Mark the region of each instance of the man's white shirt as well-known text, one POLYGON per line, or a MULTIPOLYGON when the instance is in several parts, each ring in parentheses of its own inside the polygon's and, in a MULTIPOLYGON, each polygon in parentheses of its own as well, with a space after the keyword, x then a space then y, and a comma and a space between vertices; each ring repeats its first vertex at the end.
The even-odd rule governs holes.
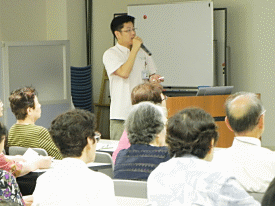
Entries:
POLYGON ((129 113, 132 105, 131 102, 131 93, 133 88, 138 85, 143 83, 142 76, 142 71, 146 69, 148 70, 150 74, 154 74, 156 71, 156 67, 154 63, 152 58, 149 56, 141 49, 138 52, 131 72, 129 78, 125 79, 113 73, 119 68, 127 61, 129 57, 130 51, 129 49, 117 43, 114 47, 112 47, 105 52, 103 56, 103 62, 109 78, 109 83, 111 99, 110 114, 110 119, 125 120, 129 113))
POLYGON ((232 172, 232 173, 243 187, 244 187, 246 191, 255 192, 259 192, 264 193, 272 180, 275 176, 275 153, 269 149, 261 147, 261 142, 259 139, 251 137, 235 137, 232 145, 230 148, 217 151, 214 155, 213 163, 217 164, 223 167, 227 168, 227 170, 232 172))
POLYGON ((229 174, 224 170, 216 165, 191 155, 185 155, 182 157, 175 157, 161 164, 154 170, 150 173, 147 183, 148 200, 152 205, 173 206, 183 205, 186 206, 197 205, 214 206, 218 205, 229 206, 235 206, 239 205, 244 206, 260 206, 260 203, 254 200, 239 184, 234 177, 229 174))
POLYGON ((113 182, 111 178, 104 174, 100 172, 91 171, 83 161, 73 158, 64 158, 55 168, 48 171, 40 176, 37 181, 34 193, 33 192, 34 201, 33 206, 47 206, 62 205, 66 206, 71 205, 77 205, 81 206, 92 205, 116 205, 113 182))

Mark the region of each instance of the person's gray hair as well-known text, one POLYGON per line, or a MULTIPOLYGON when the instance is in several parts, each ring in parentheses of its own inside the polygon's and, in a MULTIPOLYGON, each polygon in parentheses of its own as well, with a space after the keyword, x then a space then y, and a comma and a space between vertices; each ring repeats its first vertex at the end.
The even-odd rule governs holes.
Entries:
POLYGON ((225 105, 226 107, 226 114, 230 125, 234 132, 238 133, 243 132, 252 131, 258 123, 259 121, 260 116, 264 113, 265 110, 262 103, 258 97, 255 93, 245 92, 239 92, 230 96, 227 100, 225 105))
POLYGON ((164 128, 167 120, 166 117, 166 109, 163 107, 154 104, 150 102, 142 102, 133 106, 131 111, 125 123, 127 133, 129 140, 131 144, 148 144, 153 141, 156 137, 164 128))

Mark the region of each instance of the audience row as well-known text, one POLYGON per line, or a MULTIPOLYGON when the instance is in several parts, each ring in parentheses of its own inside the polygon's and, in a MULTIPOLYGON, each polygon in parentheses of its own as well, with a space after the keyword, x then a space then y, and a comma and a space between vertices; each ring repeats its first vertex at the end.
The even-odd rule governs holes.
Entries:
MULTIPOLYGON (((113 158, 115 163, 114 178, 147 181, 148 195, 148 200, 151 205, 261 205, 246 192, 267 192, 263 200, 263 205, 272 205, 274 182, 269 186, 275 175, 274 152, 261 147, 261 139, 264 129, 264 107, 256 95, 251 93, 240 93, 230 96, 226 103, 226 124, 236 134, 232 147, 214 153, 214 148, 218 140, 217 126, 211 115, 199 108, 186 108, 167 120, 166 99, 160 86, 147 83, 137 86, 132 93, 132 109, 125 123, 125 130, 119 143, 118 150, 114 152, 113 158)), ((110 205, 115 205, 114 186, 111 178, 99 172, 95 172, 87 168, 86 163, 94 161, 96 148, 99 136, 95 130, 96 126, 95 116, 90 112, 76 109, 57 116, 52 122, 49 130, 34 124, 41 114, 41 108, 34 88, 26 87, 13 91, 9 99, 12 111, 18 120, 11 128, 8 135, 5 126, 0 123, 0 150, 4 148, 5 137, 9 136, 7 146, 37 147, 46 149, 49 155, 62 160, 55 168, 48 171, 38 178, 33 196, 22 198, 20 191, 15 194, 16 198, 6 198, 23 205, 30 205, 33 200, 33 205, 100 205, 103 201, 110 205)), ((28 162, 21 157, 13 157, 2 154, 0 167, 16 176, 23 175, 38 168, 50 168, 51 157, 39 158, 32 162, 28 162)))

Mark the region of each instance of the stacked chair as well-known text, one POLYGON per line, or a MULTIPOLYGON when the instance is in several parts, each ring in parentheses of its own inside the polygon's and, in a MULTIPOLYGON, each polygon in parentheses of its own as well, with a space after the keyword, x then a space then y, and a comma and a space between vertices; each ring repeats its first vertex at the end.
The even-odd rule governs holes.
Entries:
POLYGON ((71 66, 71 90, 72 100, 75 108, 87 110, 91 112, 94 112, 93 106, 92 89, 92 83, 91 66, 81 67, 75 67, 71 66))

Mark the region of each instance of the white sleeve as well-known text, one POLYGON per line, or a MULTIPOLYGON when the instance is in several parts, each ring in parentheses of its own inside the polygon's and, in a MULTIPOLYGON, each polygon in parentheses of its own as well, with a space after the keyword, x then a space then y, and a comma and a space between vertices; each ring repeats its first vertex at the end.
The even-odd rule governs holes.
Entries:
POLYGON ((43 185, 43 179, 41 183, 41 181, 41 177, 38 177, 36 182, 35 189, 32 195, 33 195, 33 201, 32 206, 38 206, 40 202, 41 202, 40 197, 41 184, 43 185))
POLYGON ((99 180, 100 178, 101 180, 100 188, 98 185, 97 189, 99 197, 98 198, 104 202, 104 205, 112 205, 116 206, 117 205, 115 196, 113 180, 111 178, 104 174, 99 174, 103 177, 98 176, 99 180))
POLYGON ((147 55, 146 53, 146 58, 147 68, 149 71, 150 75, 153 74, 155 74, 157 70, 156 66, 152 57, 147 55))
POLYGON ((222 187, 220 193, 219 197, 219 201, 217 204, 217 205, 236 206, 240 205, 243 206, 260 206, 261 204, 257 201, 244 190, 236 180, 235 178, 231 177, 227 179, 227 180, 222 187))
POLYGON ((124 58, 117 52, 113 49, 111 48, 104 53, 103 58, 103 63, 107 72, 108 76, 110 76, 112 74, 126 62, 124 58))

